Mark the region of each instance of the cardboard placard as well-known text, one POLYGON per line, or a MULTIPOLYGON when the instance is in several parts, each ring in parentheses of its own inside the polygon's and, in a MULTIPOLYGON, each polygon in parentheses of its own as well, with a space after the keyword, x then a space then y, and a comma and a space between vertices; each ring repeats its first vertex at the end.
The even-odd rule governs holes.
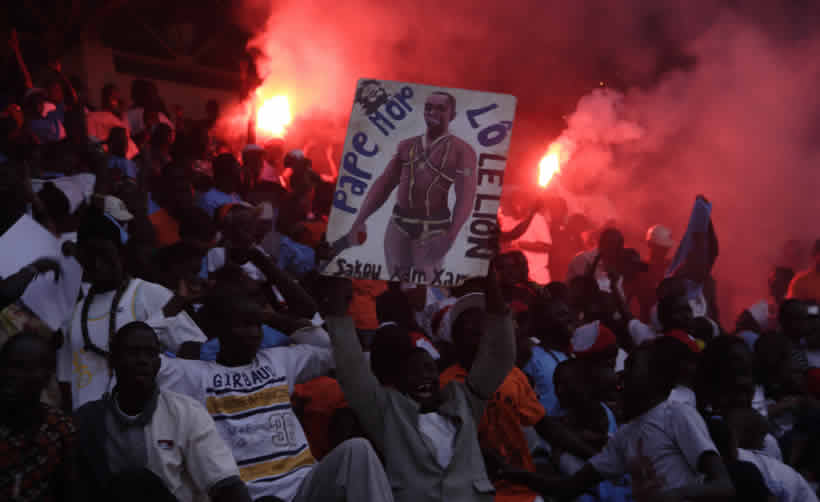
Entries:
POLYGON ((363 79, 359 81, 350 118, 327 234, 335 256, 323 270, 326 275, 354 278, 400 281, 437 286, 456 286, 469 277, 485 275, 495 248, 498 211, 517 98, 510 95, 430 86, 411 83, 363 79))

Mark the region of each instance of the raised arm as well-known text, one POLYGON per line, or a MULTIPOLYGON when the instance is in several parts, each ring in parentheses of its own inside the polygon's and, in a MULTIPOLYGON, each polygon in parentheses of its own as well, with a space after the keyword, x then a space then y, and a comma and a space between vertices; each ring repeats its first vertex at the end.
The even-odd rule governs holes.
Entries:
POLYGON ((499 241, 506 242, 517 240, 527 231, 537 210, 533 210, 526 218, 517 224, 514 228, 507 232, 501 231, 499 233, 499 241))
POLYGON ((288 274, 277 267, 270 258, 254 247, 251 251, 251 261, 255 265, 262 271, 270 284, 276 286, 279 290, 287 303, 289 311, 299 317, 307 319, 311 319, 318 310, 316 302, 299 283, 288 274))
POLYGON ((481 340, 478 353, 467 378, 467 383, 471 390, 481 399, 486 400, 490 399, 514 366, 516 353, 513 322, 505 303, 500 290, 494 265, 491 265, 487 276, 486 305, 487 318, 484 333, 481 340))
POLYGON ((48 258, 40 258, 12 275, 0 280, 0 309, 3 309, 20 298, 23 294, 30 283, 35 279, 38 274, 45 273, 51 270, 55 275, 55 279, 59 279, 61 268, 59 264, 55 260, 48 258))
POLYGON ((356 413, 371 439, 378 441, 383 427, 383 410, 386 404, 387 394, 373 374, 361 348, 353 320, 345 315, 349 303, 345 298, 349 285, 349 280, 334 278, 328 280, 328 287, 324 290, 327 297, 325 304, 329 307, 325 309, 327 330, 330 335, 336 364, 336 372, 338 380, 351 407, 356 413))
POLYGON ((56 60, 49 64, 49 66, 55 73, 66 92, 66 101, 70 108, 71 107, 75 106, 79 101, 78 95, 75 89, 69 80, 62 71, 61 61, 56 60))
POLYGON ((24 80, 25 88, 29 89, 33 88, 33 80, 22 55, 19 45, 19 40, 16 29, 12 29, 10 37, 9 44, 14 54, 24 80))

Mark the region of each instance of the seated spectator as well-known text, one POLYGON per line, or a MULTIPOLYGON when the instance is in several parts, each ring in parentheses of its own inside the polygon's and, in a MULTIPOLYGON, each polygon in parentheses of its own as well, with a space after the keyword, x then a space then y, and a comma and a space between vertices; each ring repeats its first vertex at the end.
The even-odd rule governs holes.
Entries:
POLYGON ((512 251, 498 256, 498 264, 500 271, 500 279, 502 290, 505 300, 512 310, 516 313, 528 310, 530 304, 534 302, 537 298, 539 293, 529 279, 529 268, 527 259, 524 253, 520 251, 512 251))
POLYGON ((749 501, 772 502, 775 498, 767 486, 762 473, 755 464, 739 459, 739 452, 738 439, 723 417, 708 417, 706 421, 709 432, 725 464, 736 491, 735 501, 749 501))
POLYGON ((39 138, 27 127, 22 107, 16 103, 10 103, 0 115, 3 118, 0 139, 2 142, 3 154, 8 157, 17 160, 21 160, 25 157, 31 154, 32 147, 40 142, 39 138))
MULTIPOLYGON (((316 305, 305 290, 284 272, 276 270, 273 282, 267 283, 253 280, 243 269, 234 264, 228 264, 213 275, 211 291, 236 291, 248 296, 262 306, 265 313, 262 326, 263 335, 260 347, 264 349, 289 345, 291 341, 290 337, 300 331, 315 329, 314 323, 306 318, 316 311, 316 305), (279 297, 273 296, 271 284, 279 293, 279 297)), ((186 357, 206 361, 216 360, 220 351, 219 327, 223 324, 221 320, 212 318, 209 311, 205 309, 198 312, 197 319, 202 326, 209 340, 201 346, 198 357, 186 357)))
POLYGON ((28 91, 23 107, 27 129, 35 136, 40 143, 51 143, 59 141, 66 137, 66 131, 62 121, 55 114, 51 113, 47 114, 45 109, 46 95, 44 90, 35 88, 28 91))
POLYGON ((333 359, 324 333, 324 347, 299 344, 299 333, 294 335, 296 344, 286 347, 260 350, 264 312, 256 301, 237 292, 209 298, 204 306, 213 322, 221 323, 218 328, 221 346, 216 362, 164 359, 158 379, 161 387, 188 395, 205 405, 215 420, 219 431, 231 448, 239 466, 240 475, 254 499, 266 496, 275 496, 287 501, 330 500, 390 500, 390 486, 375 454, 365 440, 352 440, 342 444, 317 464, 308 445, 304 432, 291 407, 291 395, 295 384, 305 382, 322 375, 333 367, 333 359))
POLYGON ((239 477, 238 468, 230 450, 217 431, 213 420, 201 404, 188 397, 158 388, 155 379, 160 367, 160 345, 158 337, 151 327, 141 322, 133 322, 122 327, 110 343, 110 365, 117 379, 116 387, 102 398, 85 404, 76 411, 78 433, 77 448, 78 491, 74 495, 78 500, 106 500, 104 488, 111 485, 111 479, 120 474, 146 469, 157 474, 175 498, 181 502, 198 500, 207 495, 213 501, 250 501, 247 489, 239 477))
POLYGON ((764 419, 753 410, 736 410, 728 415, 728 424, 738 444, 738 459, 755 465, 760 471, 769 490, 779 502, 814 502, 818 500, 815 493, 803 476, 792 468, 778 460, 755 451, 760 450, 768 427, 764 419))
POLYGON ((589 377, 587 381, 590 385, 589 391, 595 400, 614 404, 617 387, 615 372, 616 359, 618 352, 615 336, 609 328, 599 321, 593 321, 577 328, 570 339, 570 349, 572 353, 583 365, 589 377))
POLYGON ((743 311, 736 322, 736 334, 745 340, 750 350, 754 350, 754 343, 762 332, 779 330, 778 318, 780 306, 786 298, 789 285, 794 277, 793 269, 782 267, 777 267, 772 270, 768 280, 769 298, 758 302, 743 311))
POLYGON ((135 163, 127 158, 128 138, 128 134, 126 129, 122 127, 111 127, 107 141, 109 154, 108 167, 116 172, 118 176, 114 179, 125 177, 136 181, 137 175, 137 167, 135 163))
POLYGON ((697 403, 698 409, 711 413, 722 415, 735 408, 750 408, 752 403, 752 395, 749 391, 754 386, 754 356, 742 339, 734 336, 720 336, 711 341, 702 353, 698 366, 693 389, 697 397, 697 403))
POLYGON ((160 285, 128 277, 123 268, 122 256, 124 243, 122 229, 110 219, 96 209, 89 209, 78 231, 77 258, 83 267, 85 279, 90 285, 63 331, 65 340, 58 354, 58 380, 64 385, 63 396, 75 409, 90 401, 98 399, 115 383, 107 364, 109 341, 120 327, 134 321, 145 321, 158 331, 163 350, 176 351, 184 341, 204 341, 205 337, 184 310, 188 300, 177 296, 160 285))
POLYGON ((692 500, 734 497, 735 492, 725 466, 709 436, 706 424, 693 407, 667 401, 668 394, 674 384, 674 380, 658 377, 664 374, 661 365, 667 362, 664 358, 655 357, 654 341, 635 348, 626 363, 624 389, 624 411, 627 421, 610 440, 602 452, 590 459, 586 465, 570 478, 557 480, 517 471, 504 473, 510 479, 525 482, 534 489, 544 494, 574 497, 604 480, 621 477, 629 472, 630 466, 644 458, 657 475, 661 496, 692 500))
POLYGON ((208 285, 208 281, 199 277, 202 262, 205 252, 185 242, 180 241, 172 245, 159 249, 154 256, 153 261, 154 266, 152 279, 169 290, 186 297, 202 297, 206 291, 208 285))
POLYGON ((193 207, 183 213, 180 217, 178 230, 181 241, 205 253, 216 245, 218 232, 215 224, 205 211, 197 207, 193 207))
POLYGON ((217 210, 224 205, 239 202, 238 192, 241 186, 241 173, 239 164, 233 156, 229 154, 221 154, 214 159, 213 166, 214 187, 208 191, 200 195, 197 201, 197 205, 208 213, 213 219, 217 210))
POLYGON ((172 245, 180 241, 180 221, 194 208, 193 191, 190 181, 190 166, 182 162, 176 162, 163 167, 162 175, 153 181, 154 189, 150 195, 156 204, 153 211, 149 211, 149 218, 155 230, 156 246, 161 247, 172 245))
POLYGON ((543 300, 531 306, 530 311, 530 336, 538 338, 542 343, 532 348, 532 356, 522 369, 533 382, 534 389, 540 402, 548 415, 553 416, 560 414, 560 404, 555 393, 553 377, 557 365, 568 358, 571 336, 569 307, 562 300, 543 300))
MULTIPOLYGON (((762 385, 762 392, 759 398, 762 408, 761 413, 768 418, 772 433, 778 440, 784 462, 802 471, 812 472, 813 477, 820 475, 819 469, 820 461, 817 456, 818 434, 820 427, 820 406, 806 391, 806 382, 807 370, 799 365, 807 360, 795 356, 799 354, 805 355, 804 349, 797 351, 793 348, 796 344, 784 335, 778 333, 763 335, 758 339, 755 352, 757 376, 762 385)), ((805 315, 805 306, 795 300, 787 300, 781 308, 781 326, 791 329, 800 324, 793 319, 805 315), (802 315, 794 313, 802 311, 802 315)))
POLYGON ((686 345, 694 352, 700 352, 704 345, 692 336, 694 321, 690 304, 686 297, 682 295, 669 295, 664 297, 660 298, 658 305, 658 318, 663 330, 664 335, 678 340, 686 345))
POLYGON ((668 397, 668 401, 683 404, 697 409, 697 398, 695 392, 695 381, 699 359, 699 354, 689 346, 674 337, 661 337, 655 341, 655 357, 664 360, 665 364, 659 366, 664 372, 661 377, 672 382, 673 386, 668 397))
POLYGON ((586 371, 586 365, 578 359, 569 359, 560 363, 556 369, 555 374, 556 393, 563 411, 560 421, 590 444, 596 447, 600 451, 606 443, 609 435, 614 434, 617 424, 611 410, 603 403, 597 400, 591 392, 597 385, 586 371))
POLYGON ((40 396, 54 372, 54 347, 38 334, 22 333, 13 338, 0 348, 0 452, 0 499, 12 501, 71 500, 74 472, 72 458, 74 449, 75 429, 71 418, 57 409, 40 402, 40 396))
MULTIPOLYGON (((501 456, 505 461, 523 469, 534 471, 535 467, 522 427, 535 426, 546 414, 538 401, 525 375, 514 366, 488 404, 479 426, 479 442, 483 450, 492 452, 501 456)), ((481 330, 468 329, 465 323, 469 315, 468 310, 472 308, 484 308, 483 296, 473 295, 466 298, 468 302, 457 302, 453 308, 462 310, 465 314, 456 317, 453 335, 459 362, 443 372, 440 377, 440 385, 443 389, 447 384, 454 381, 465 383, 469 370, 475 361, 481 338, 481 330)), ((497 498, 532 501, 537 495, 522 487, 499 481, 496 485, 497 498)))
MULTIPOLYGON (((559 364, 555 371, 556 391, 565 414, 560 418, 562 424, 597 451, 601 450, 616 432, 618 427, 614 414, 606 404, 596 399, 590 390, 596 388, 597 384, 588 372, 586 364, 578 359, 569 359, 559 364)), ((585 495, 581 499, 599 500, 604 501, 629 500, 630 490, 628 486, 628 479, 624 478, 615 483, 608 481, 601 482, 595 490, 595 498, 585 495)), ((584 466, 584 462, 580 458, 557 447, 550 455, 557 461, 563 475, 572 475, 584 466)))
POLYGON ((345 317, 350 286, 339 280, 329 293, 333 307, 327 319, 337 363, 337 374, 348 401, 358 417, 367 436, 382 454, 395 499, 405 501, 456 500, 492 500, 494 489, 487 476, 478 440, 478 426, 488 402, 511 369, 515 358, 513 326, 510 318, 504 314, 505 306, 493 275, 486 311, 476 308, 467 310, 457 323, 471 333, 483 333, 477 356, 464 383, 453 381, 439 391, 437 366, 431 356, 423 349, 414 349, 403 357, 401 366, 396 368, 396 388, 383 387, 370 370, 358 343, 352 319, 345 317))

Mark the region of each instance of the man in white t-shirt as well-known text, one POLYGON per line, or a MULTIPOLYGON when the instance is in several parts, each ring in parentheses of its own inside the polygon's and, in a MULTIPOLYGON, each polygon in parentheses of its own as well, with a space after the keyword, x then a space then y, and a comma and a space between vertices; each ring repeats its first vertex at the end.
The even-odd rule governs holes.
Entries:
POLYGON ((237 289, 206 300, 203 310, 215 331, 220 333, 220 350, 216 361, 196 361, 164 358, 157 382, 162 388, 187 395, 204 405, 216 423, 217 429, 231 449, 239 467, 240 478, 245 482, 253 499, 274 495, 286 501, 339 500, 392 500, 389 483, 374 451, 364 439, 353 439, 341 444, 318 463, 314 459, 299 421, 293 410, 290 397, 295 385, 326 374, 334 365, 327 335, 321 328, 310 327, 292 334, 293 345, 260 350, 265 310, 252 298, 237 289))
POLYGON ((134 321, 145 321, 157 331, 163 349, 176 352, 185 341, 205 342, 206 337, 183 309, 186 301, 160 285, 126 276, 121 257, 124 236, 121 229, 112 219, 95 209, 90 209, 78 232, 77 257, 83 267, 85 279, 89 284, 63 329, 64 341, 58 352, 57 377, 63 388, 63 399, 73 410, 90 401, 100 399, 104 393, 113 389, 114 379, 107 364, 109 340, 120 327, 134 321))
POLYGON ((666 398, 674 382, 674 375, 660 367, 666 360, 655 356, 654 342, 648 342, 635 349, 625 364, 624 412, 628 422, 620 428, 599 454, 591 458, 583 468, 570 478, 557 480, 519 472, 503 473, 507 478, 525 483, 544 494, 559 494, 574 498, 603 480, 616 478, 630 473, 634 465, 644 459, 650 463, 660 484, 660 492, 671 500, 709 500, 734 497, 735 491, 727 471, 708 432, 705 422, 692 406, 669 402, 666 398))

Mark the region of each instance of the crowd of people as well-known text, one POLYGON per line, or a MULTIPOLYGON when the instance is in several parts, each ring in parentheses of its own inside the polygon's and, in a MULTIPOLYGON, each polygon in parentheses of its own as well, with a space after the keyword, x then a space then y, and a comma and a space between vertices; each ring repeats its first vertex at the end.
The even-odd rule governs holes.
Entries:
POLYGON ((331 251, 324 238, 333 186, 314 171, 309 157, 276 141, 232 151, 213 133, 219 106, 211 101, 201 121, 168 112, 153 82, 134 80, 129 107, 120 88, 107 84, 96 108, 78 80, 65 77, 58 62, 50 64, 37 88, 13 38, 23 88, 5 90, 0 133, 0 242, 5 262, 15 253, 30 253, 30 263, 0 279, 0 500, 315 501, 532 501, 639 502, 675 500, 814 501, 820 478, 820 239, 814 246, 814 263, 799 274, 783 266, 772 271, 769 297, 743 311, 734 327, 720 324, 711 269, 718 252, 706 197, 697 198, 688 230, 678 241, 663 224, 649 228, 644 249, 628 248, 616 224, 596 228, 580 215, 570 215, 561 199, 547 197, 528 209, 514 203, 504 209, 517 225, 498 232, 498 253, 486 274, 452 288, 322 276, 320 272, 331 251), (25 224, 43 229, 59 243, 61 256, 48 255, 10 238, 25 224), (551 243, 523 237, 534 219, 549 229, 551 243), (67 309, 61 309, 73 265, 80 271, 67 309))

